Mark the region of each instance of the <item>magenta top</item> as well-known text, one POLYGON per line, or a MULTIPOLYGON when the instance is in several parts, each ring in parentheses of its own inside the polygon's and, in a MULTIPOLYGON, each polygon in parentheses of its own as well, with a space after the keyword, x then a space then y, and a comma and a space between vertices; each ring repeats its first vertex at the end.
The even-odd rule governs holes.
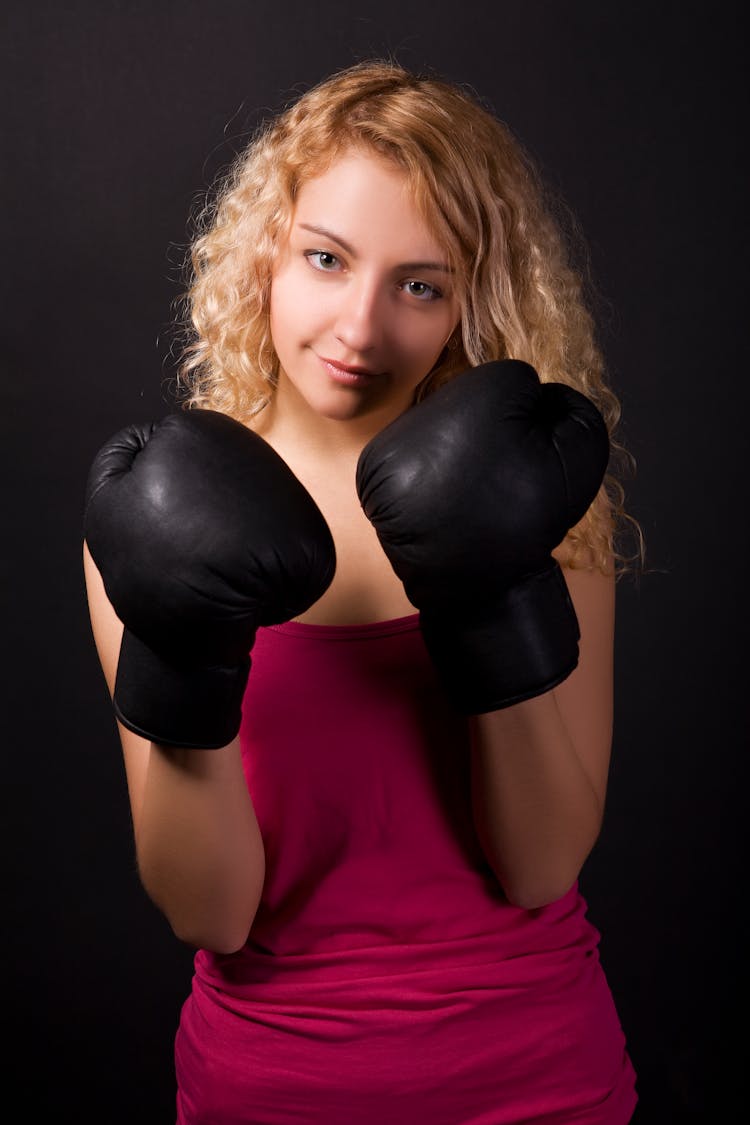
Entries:
POLYGON ((586 917, 586 905, 576 887, 549 907, 528 911, 509 905, 478 844, 471 819, 468 722, 450 709, 441 692, 414 616, 366 625, 324 626, 290 623, 258 631, 240 733, 246 776, 265 845, 267 870, 262 902, 245 947, 229 957, 198 951, 191 994, 184 1005, 176 1041, 179 1125, 384 1125, 626 1125, 636 1104, 635 1076, 598 954, 599 934, 586 917))

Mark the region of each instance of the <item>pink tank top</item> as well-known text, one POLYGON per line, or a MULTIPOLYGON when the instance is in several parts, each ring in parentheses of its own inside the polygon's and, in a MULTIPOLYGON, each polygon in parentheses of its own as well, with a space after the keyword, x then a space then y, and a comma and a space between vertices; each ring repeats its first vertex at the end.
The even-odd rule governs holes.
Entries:
POLYGON ((471 823, 468 723, 449 708, 440 691, 415 616, 365 626, 319 626, 294 623, 259 630, 245 702, 241 739, 246 775, 266 848, 267 873, 262 902, 245 948, 228 957, 198 951, 191 993, 184 1006, 175 1045, 180 1125, 516 1125, 626 1125, 636 1105, 634 1073, 598 954, 598 938, 577 888, 549 906, 528 912, 508 904, 481 851, 471 823))

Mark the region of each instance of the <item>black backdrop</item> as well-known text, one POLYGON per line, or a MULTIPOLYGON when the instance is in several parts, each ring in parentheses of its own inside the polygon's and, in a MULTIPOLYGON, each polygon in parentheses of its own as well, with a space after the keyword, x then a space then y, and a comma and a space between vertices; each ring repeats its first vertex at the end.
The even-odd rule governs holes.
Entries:
POLYGON ((3 620, 5 893, 3 1019, 11 1043, 10 1090, 24 1100, 20 1118, 157 1125, 173 1120, 172 1039, 192 960, 140 889, 134 868, 124 777, 108 701, 90 636, 80 569, 81 500, 87 466, 100 443, 123 423, 160 416, 170 405, 170 322, 189 210, 260 119, 333 69, 385 53, 471 85, 510 123, 577 214, 588 237, 602 304, 602 337, 639 473, 629 486, 630 505, 646 531, 650 574, 619 586, 616 732, 606 826, 581 878, 640 1081, 642 1123, 735 1121, 743 1048, 729 1021, 741 1004, 746 935, 741 927, 747 741, 745 637, 748 630, 739 569, 745 566, 747 373, 743 284, 747 258, 744 155, 745 91, 738 16, 731 4, 562 3, 498 0, 447 7, 401 2, 299 2, 67 0, 5 0, 2 15, 2 332, 4 481, 3 620))

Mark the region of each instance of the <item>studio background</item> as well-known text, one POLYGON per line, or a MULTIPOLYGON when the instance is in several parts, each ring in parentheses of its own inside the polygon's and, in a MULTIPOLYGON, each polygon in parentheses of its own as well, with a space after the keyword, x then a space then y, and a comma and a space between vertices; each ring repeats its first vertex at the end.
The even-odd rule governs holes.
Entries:
POLYGON ((1 30, 2 196, 3 562, 4 816, 4 1020, 10 1043, 8 1095, 21 1098, 20 1118, 114 1125, 166 1125, 174 1119, 173 1038, 193 959, 145 896, 135 872, 124 772, 109 702, 91 639, 80 562, 83 488, 89 463, 102 442, 124 424, 158 418, 170 408, 177 347, 170 329, 191 209, 261 120, 334 69, 383 54, 467 84, 512 127, 577 216, 587 237, 608 367, 623 408, 623 437, 638 463, 627 498, 646 535, 648 573, 618 586, 616 727, 605 829, 580 879, 639 1079, 641 1125, 734 1121, 747 1043, 731 1027, 743 1010, 747 934, 742 922, 747 777, 746 516, 746 93, 737 10, 733 4, 495 1, 446 7, 400 2, 197 2, 5 0, 1 30))

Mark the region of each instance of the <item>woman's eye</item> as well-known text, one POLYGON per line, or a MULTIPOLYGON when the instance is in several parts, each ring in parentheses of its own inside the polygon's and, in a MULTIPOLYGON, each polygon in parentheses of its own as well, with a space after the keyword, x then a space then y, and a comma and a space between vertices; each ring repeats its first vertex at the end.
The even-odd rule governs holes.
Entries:
POLYGON ((329 272, 335 269, 339 262, 338 258, 330 252, 313 250, 315 251, 305 251, 305 256, 315 269, 325 272, 329 272))
POLYGON ((423 301, 428 301, 438 299, 442 296, 441 292, 433 286, 421 281, 413 280, 415 281, 407 281, 403 286, 409 294, 423 301))

